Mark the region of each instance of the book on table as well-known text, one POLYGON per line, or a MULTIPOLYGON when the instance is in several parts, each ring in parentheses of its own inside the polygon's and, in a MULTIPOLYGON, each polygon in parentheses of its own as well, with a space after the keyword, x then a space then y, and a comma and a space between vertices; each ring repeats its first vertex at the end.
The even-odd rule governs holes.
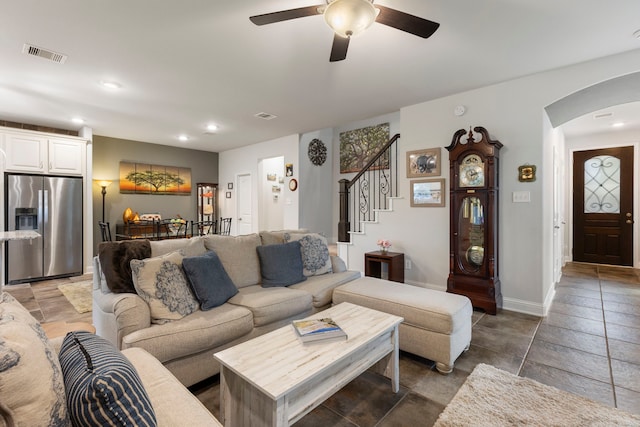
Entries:
POLYGON ((326 340, 330 339, 334 340, 347 339, 347 334, 330 318, 320 318, 322 319, 301 320, 293 321, 292 324, 296 332, 299 339, 303 342, 309 342, 326 340))

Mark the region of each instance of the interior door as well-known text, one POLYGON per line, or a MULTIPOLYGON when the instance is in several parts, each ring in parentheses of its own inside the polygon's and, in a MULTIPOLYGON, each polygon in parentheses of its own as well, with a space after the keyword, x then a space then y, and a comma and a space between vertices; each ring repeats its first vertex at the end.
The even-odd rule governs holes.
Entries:
POLYGON ((573 183, 573 214, 574 218, 573 249, 573 260, 576 261, 616 265, 633 266, 633 168, 634 148, 630 146, 574 152, 573 183))
POLYGON ((238 215, 237 224, 237 235, 244 235, 252 233, 253 229, 252 224, 253 219, 252 216, 252 190, 251 175, 249 174, 237 175, 237 187, 238 207, 237 211, 238 215))

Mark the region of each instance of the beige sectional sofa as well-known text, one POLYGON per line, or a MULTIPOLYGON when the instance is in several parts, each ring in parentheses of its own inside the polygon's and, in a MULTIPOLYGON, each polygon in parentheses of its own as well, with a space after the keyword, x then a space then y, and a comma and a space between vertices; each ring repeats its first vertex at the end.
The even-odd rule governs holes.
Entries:
POLYGON ((159 257, 179 251, 186 256, 198 256, 210 249, 217 254, 238 292, 225 303, 206 311, 198 310, 179 319, 161 324, 152 323, 150 305, 137 293, 111 293, 98 257, 94 258, 93 321, 98 335, 107 339, 119 349, 140 348, 145 350, 156 358, 186 386, 194 384, 219 372, 219 366, 212 356, 216 352, 288 324, 291 320, 301 318, 330 307, 332 303, 333 288, 361 277, 359 271, 348 271, 340 257, 330 256, 330 273, 309 276, 302 282, 286 287, 263 287, 260 262, 257 250, 260 245, 283 243, 286 237, 291 237, 285 232, 262 232, 243 236, 229 236, 211 235, 192 238, 157 241, 151 241, 151 257, 159 257))
MULTIPOLYGON (((76 422, 77 418, 72 415, 68 388, 81 386, 77 384, 71 385, 74 370, 65 368, 58 359, 60 348, 63 344, 63 337, 48 339, 39 323, 22 305, 6 292, 0 292, 0 334, 2 341, 0 348, 3 363, 0 372, 0 426, 63 426, 70 425, 70 419, 76 422)), ((158 360, 142 349, 132 348, 121 352, 136 371, 153 411, 158 426, 171 427, 180 425, 191 426, 222 426, 219 422, 194 395, 169 372, 158 360)), ((110 400, 108 405, 102 400, 102 408, 108 406, 106 413, 117 416, 117 408, 128 405, 136 406, 136 396, 124 390, 114 406, 114 400, 110 400)), ((90 413, 98 406, 99 395, 90 392, 91 383, 87 382, 83 399, 91 399, 91 405, 87 403, 85 414, 90 413)), ((108 372, 101 371, 101 381, 93 384, 105 384, 113 378, 108 372)), ((119 352, 107 343, 114 355, 119 352)), ((91 356, 83 354, 79 357, 83 359, 91 356)))

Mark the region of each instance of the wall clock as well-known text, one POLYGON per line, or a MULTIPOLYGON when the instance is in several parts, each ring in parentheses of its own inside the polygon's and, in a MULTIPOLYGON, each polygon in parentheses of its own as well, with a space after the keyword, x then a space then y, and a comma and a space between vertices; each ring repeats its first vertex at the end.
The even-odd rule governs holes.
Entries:
POLYGON ((327 155, 327 149, 325 145, 321 140, 317 139, 313 139, 309 144, 308 149, 308 156, 310 160, 314 165, 319 166, 325 163, 327 155))
POLYGON ((474 307, 483 309, 490 314, 495 314, 502 305, 502 298, 498 273, 498 171, 499 151, 502 145, 499 141, 490 140, 486 129, 478 126, 467 132, 463 128, 455 133, 451 145, 446 147, 450 154, 450 245, 450 271, 447 283, 447 292, 464 295, 470 298, 474 307), (479 140, 474 140, 474 135, 481 135, 479 140))
POLYGON ((298 186, 298 183, 296 179, 292 178, 289 182, 289 189, 292 191, 296 191, 298 186))

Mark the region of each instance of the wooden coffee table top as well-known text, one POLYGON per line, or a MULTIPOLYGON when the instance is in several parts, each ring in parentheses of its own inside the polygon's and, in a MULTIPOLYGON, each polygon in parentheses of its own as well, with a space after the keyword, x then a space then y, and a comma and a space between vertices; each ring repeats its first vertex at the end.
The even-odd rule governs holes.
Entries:
POLYGON ((337 361, 345 358, 373 341, 384 332, 395 328, 402 322, 403 318, 345 302, 331 308, 308 317, 308 319, 330 317, 348 334, 347 341, 325 341, 302 343, 297 336, 291 324, 217 353, 213 356, 225 366, 275 400, 286 394, 290 390, 307 381, 337 361))

